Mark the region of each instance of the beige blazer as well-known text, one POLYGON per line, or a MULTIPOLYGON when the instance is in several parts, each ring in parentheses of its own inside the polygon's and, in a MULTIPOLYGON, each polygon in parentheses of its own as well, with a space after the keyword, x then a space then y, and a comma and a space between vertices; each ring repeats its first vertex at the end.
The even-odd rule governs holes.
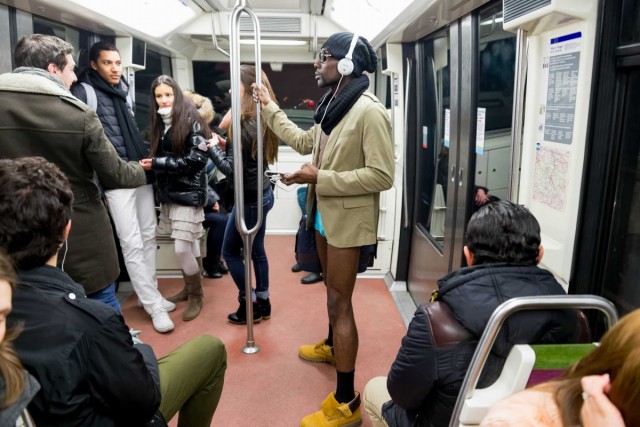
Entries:
POLYGON ((268 125, 284 142, 303 155, 313 153, 313 165, 321 164, 316 185, 308 185, 307 212, 312 212, 313 203, 317 201, 328 243, 339 248, 360 246, 376 243, 379 206, 379 193, 390 188, 393 184, 394 168, 394 151, 389 117, 385 109, 373 94, 365 91, 331 133, 319 163, 319 147, 322 130, 318 123, 306 132, 296 126, 273 101, 263 109, 262 114, 268 125))

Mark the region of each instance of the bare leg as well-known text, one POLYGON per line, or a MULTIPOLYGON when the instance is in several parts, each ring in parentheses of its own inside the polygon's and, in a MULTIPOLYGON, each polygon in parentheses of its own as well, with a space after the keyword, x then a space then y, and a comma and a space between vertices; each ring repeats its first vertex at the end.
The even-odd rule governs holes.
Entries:
POLYGON ((356 278, 360 251, 359 247, 345 248, 337 248, 327 243, 326 239, 316 233, 316 240, 320 259, 323 269, 327 291, 327 305, 330 323, 333 329, 333 339, 336 358, 336 369, 341 372, 350 372, 354 370, 358 347, 358 336, 352 306, 352 296, 356 278))

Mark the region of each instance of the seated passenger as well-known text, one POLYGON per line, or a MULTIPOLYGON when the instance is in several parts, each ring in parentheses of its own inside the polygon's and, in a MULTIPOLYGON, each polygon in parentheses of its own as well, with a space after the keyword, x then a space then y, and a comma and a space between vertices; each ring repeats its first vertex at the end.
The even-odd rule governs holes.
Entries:
MULTIPOLYGON (((564 290, 551 273, 536 266, 543 256, 543 248, 540 242, 540 227, 534 216, 524 207, 503 200, 484 205, 469 221, 464 252, 468 265, 450 273, 438 281, 439 290, 434 293, 434 298, 451 311, 449 323, 458 329, 458 338, 444 342, 439 341, 444 331, 440 326, 445 318, 431 318, 428 310, 433 307, 428 304, 418 307, 387 378, 381 377, 371 379, 364 391, 364 405, 375 426, 448 426, 460 388, 478 341, 491 315, 500 304, 514 297, 565 294, 564 290)), ((576 331, 576 314, 573 310, 524 311, 511 316, 502 327, 479 381, 479 387, 487 387, 497 379, 510 349, 514 344, 531 343, 562 343, 573 339, 576 331)))
POLYGON ((40 388, 38 382, 28 373, 24 370, 11 344, 21 329, 16 327, 6 330, 6 318, 12 310, 11 296, 17 280, 15 272, 8 257, 0 250, 0 426, 12 426, 21 425, 30 419, 25 411, 28 404, 40 388))
POLYGON ((547 426, 554 427, 572 426, 595 427, 609 427, 640 426, 640 333, 640 308, 624 317, 603 336, 599 346, 569 369, 560 378, 517 393, 503 400, 492 407, 481 423, 485 427, 508 426, 514 425, 536 427, 547 426))
POLYGON ((24 329, 13 344, 24 367, 40 382, 41 389, 28 408, 38 427, 55 426, 141 426, 153 419, 153 425, 161 425, 180 411, 178 426, 209 426, 221 395, 226 367, 226 349, 219 339, 208 336, 194 338, 157 361, 150 346, 140 343, 134 344, 129 330, 116 310, 106 304, 86 298, 84 290, 56 265, 58 252, 69 234, 73 195, 69 182, 57 166, 41 158, 26 157, 15 160, 0 159, 0 245, 11 257, 18 270, 18 280, 8 326, 22 324, 24 329))

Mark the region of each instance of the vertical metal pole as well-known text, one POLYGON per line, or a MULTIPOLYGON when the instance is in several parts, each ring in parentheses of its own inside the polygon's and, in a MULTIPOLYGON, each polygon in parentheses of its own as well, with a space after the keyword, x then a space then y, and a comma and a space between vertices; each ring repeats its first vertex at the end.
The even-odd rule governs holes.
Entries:
POLYGON ((518 201, 519 190, 520 172, 523 120, 524 102, 525 84, 527 72, 527 32, 522 29, 518 29, 517 34, 517 40, 514 88, 514 99, 512 113, 512 133, 511 156, 511 167, 509 191, 510 195, 510 199, 513 203, 518 201))
POLYGON ((230 48, 231 99, 233 136, 233 149, 236 154, 234 158, 234 190, 236 214, 235 220, 238 231, 243 238, 244 250, 245 276, 246 315, 247 323, 247 341, 242 351, 247 354, 253 354, 259 351, 253 336, 252 281, 251 256, 253 240, 263 221, 263 190, 262 186, 263 168, 263 147, 262 128, 260 102, 256 103, 257 141, 257 161, 258 165, 257 178, 257 221, 253 228, 248 230, 245 219, 244 192, 241 129, 241 108, 240 87, 241 83, 240 68, 240 45, 239 20, 242 12, 247 14, 253 19, 255 38, 255 53, 256 83, 260 86, 262 82, 261 75, 260 38, 260 31, 258 18, 247 6, 246 0, 238 0, 232 11, 230 33, 230 48))

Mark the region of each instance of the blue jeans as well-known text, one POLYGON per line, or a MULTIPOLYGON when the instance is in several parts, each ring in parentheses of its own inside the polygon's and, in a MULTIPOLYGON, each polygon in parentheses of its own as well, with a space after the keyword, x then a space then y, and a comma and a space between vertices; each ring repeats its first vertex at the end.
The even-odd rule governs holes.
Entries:
POLYGON ((115 283, 112 283, 105 288, 97 292, 87 295, 87 297, 93 300, 104 302, 114 308, 120 314, 122 314, 120 305, 117 298, 115 290, 115 283))
POLYGON ((224 239, 224 235, 228 218, 224 213, 209 211, 205 211, 205 218, 203 224, 204 227, 209 229, 207 236, 206 249, 207 247, 207 256, 202 260, 203 266, 207 272, 216 270, 220 260, 221 250, 224 239))
MULTIPOLYGON (((264 241, 267 215, 274 205, 274 195, 270 186, 263 194, 263 222, 253 241, 251 257, 255 274, 255 292, 258 298, 265 299, 269 297, 269 271, 268 262, 264 246, 264 241)), ((236 208, 234 207, 227 222, 222 249, 222 253, 230 273, 239 291, 239 296, 245 299, 245 269, 244 260, 240 253, 243 246, 243 240, 236 228, 235 220, 236 216, 236 208)), ((245 221, 248 229, 252 228, 257 222, 257 204, 253 201, 249 202, 245 201, 245 221)))

